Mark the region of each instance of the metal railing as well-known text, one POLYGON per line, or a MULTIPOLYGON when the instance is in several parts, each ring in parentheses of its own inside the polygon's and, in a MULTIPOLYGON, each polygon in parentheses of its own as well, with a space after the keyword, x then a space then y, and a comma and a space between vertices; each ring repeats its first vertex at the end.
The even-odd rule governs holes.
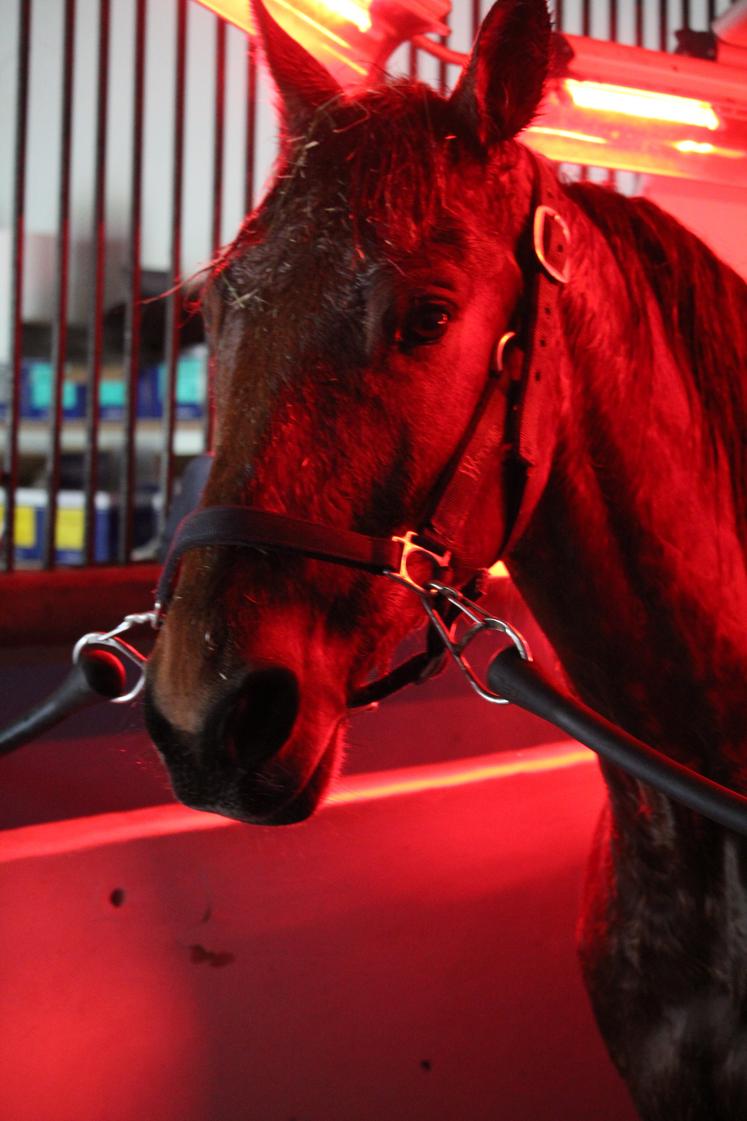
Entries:
MULTIPOLYGON (((3 570, 107 562, 125 565, 152 558, 183 458, 209 448, 212 436, 206 355, 183 283, 233 235, 275 156, 270 96, 245 36, 189 0, 0 0, 2 23, 15 47, 15 61, 0 93, 7 117, 7 177, 0 185, 0 241, 8 283, 0 281, 0 438, 3 570), (56 124, 39 108, 53 105, 56 124)), ((682 1, 677 20, 668 2, 555 0, 555 21, 561 30, 669 50, 680 27, 704 30, 730 3, 682 1)), ((399 52, 397 65, 447 88, 457 71, 410 46, 399 52)), ((483 13, 479 0, 457 0, 453 17, 455 46, 466 50, 483 13)))

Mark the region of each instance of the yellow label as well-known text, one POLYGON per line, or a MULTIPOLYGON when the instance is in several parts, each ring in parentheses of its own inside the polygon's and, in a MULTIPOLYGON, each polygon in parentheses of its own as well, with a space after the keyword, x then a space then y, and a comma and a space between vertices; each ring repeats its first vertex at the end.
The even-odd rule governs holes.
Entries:
POLYGON ((68 549, 77 550, 83 548, 84 524, 84 514, 82 509, 58 509, 56 520, 56 547, 60 549, 68 549))
MULTIPOLYGON (((14 529, 15 545, 20 548, 32 548, 36 543, 36 520, 34 507, 17 507, 15 511, 15 525, 14 529)), ((4 522, 4 507, 0 504, 0 526, 4 522)))
POLYGON ((36 510, 32 507, 17 507, 15 513, 15 539, 17 547, 26 548, 30 548, 34 546, 36 542, 37 531, 36 510))

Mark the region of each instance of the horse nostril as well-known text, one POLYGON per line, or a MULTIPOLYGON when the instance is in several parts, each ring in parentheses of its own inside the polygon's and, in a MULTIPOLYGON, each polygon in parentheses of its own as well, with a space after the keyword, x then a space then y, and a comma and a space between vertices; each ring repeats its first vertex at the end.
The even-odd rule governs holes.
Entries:
POLYGON ((299 688, 295 674, 284 667, 267 667, 250 673, 235 696, 225 724, 224 739, 226 750, 236 763, 255 766, 279 752, 291 734, 299 708, 299 688))

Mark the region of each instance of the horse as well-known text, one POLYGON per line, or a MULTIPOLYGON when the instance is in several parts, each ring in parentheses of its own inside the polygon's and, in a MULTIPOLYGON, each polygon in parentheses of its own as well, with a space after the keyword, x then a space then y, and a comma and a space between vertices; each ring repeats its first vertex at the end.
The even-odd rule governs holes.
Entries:
MULTIPOLYGON (((614 723, 709 776, 744 789, 747 578, 745 571, 747 286, 702 243, 654 205, 588 182, 566 183, 518 138, 539 110, 554 50, 549 14, 543 0, 499 0, 484 20, 464 72, 448 97, 414 80, 383 78, 349 94, 256 3, 265 58, 277 89, 282 133, 277 169, 264 198, 214 264, 201 299, 215 365, 216 452, 202 501, 205 511, 219 505, 374 541, 402 538, 427 522, 434 498, 470 433, 488 380, 494 388, 493 448, 480 454, 488 467, 461 490, 459 526, 447 554, 416 547, 408 558, 410 582, 422 584, 446 563, 451 585, 462 588, 500 555, 559 659, 570 689, 614 723), (543 212, 551 240, 562 229, 565 263, 537 262, 537 184, 552 197, 543 212), (550 324, 537 346, 537 376, 522 384, 529 324, 547 312, 550 324), (517 413, 531 448, 517 452, 517 413)), ((180 799, 189 805, 262 825, 300 822, 316 809, 339 769, 348 707, 423 620, 422 605, 410 587, 310 549, 240 548, 208 536, 183 555, 147 675, 146 721, 180 799)), ((601 1033, 644 1121, 724 1121, 747 1115, 747 852, 741 839, 608 765, 602 765, 608 796, 592 849, 578 933, 581 966, 601 1033)))

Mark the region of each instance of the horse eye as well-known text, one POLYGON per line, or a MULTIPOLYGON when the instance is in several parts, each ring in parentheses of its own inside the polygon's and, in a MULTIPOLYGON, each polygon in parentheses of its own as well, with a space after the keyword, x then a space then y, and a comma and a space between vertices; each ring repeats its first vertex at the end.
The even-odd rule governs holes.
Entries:
POLYGON ((451 320, 452 316, 450 307, 442 302, 423 301, 414 305, 409 309, 397 334, 397 341, 403 348, 408 348, 436 342, 445 334, 451 320))

